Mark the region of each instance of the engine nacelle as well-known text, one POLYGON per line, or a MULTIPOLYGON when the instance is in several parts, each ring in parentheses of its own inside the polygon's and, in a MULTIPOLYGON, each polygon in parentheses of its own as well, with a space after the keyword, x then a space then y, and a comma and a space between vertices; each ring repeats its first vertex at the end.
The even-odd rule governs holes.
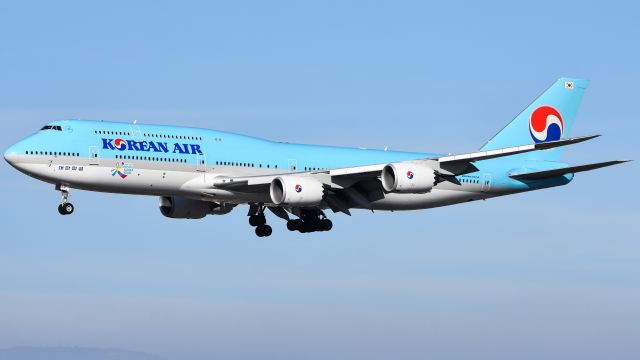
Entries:
POLYGON ((322 182, 310 177, 282 176, 276 178, 271 182, 270 189, 270 195, 273 203, 277 205, 308 206, 316 206, 321 202, 324 194, 324 188, 322 182))
POLYGON ((381 179, 384 190, 388 192, 407 193, 424 193, 428 192, 435 186, 437 177, 436 172, 431 168, 423 165, 412 163, 393 163, 385 166, 382 171, 381 179))
POLYGON ((225 214, 231 211, 234 205, 222 204, 211 202, 196 200, 184 197, 174 196, 161 196, 159 205, 161 213, 166 217, 177 219, 200 219, 210 214, 215 215, 225 214))

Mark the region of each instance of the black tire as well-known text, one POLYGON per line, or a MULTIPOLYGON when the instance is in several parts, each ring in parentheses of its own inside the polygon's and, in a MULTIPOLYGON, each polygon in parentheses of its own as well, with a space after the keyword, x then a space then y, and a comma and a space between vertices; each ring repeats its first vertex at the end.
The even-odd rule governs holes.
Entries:
POLYGON ((298 231, 301 233, 307 233, 315 231, 315 227, 314 224, 308 221, 301 221, 298 231))
POLYGON ((58 207, 58 211, 60 215, 66 215, 66 213, 61 203, 58 207))
POLYGON ((249 218, 249 222, 251 226, 258 227, 263 225, 266 223, 266 219, 264 215, 251 215, 249 218))
POLYGON ((271 226, 267 225, 263 225, 256 227, 255 232, 258 237, 267 237, 271 235, 272 234, 272 230, 271 226))
POLYGON ((321 231, 327 231, 331 230, 333 225, 331 220, 327 219, 325 219, 320 222, 321 231))
POLYGON ((66 215, 72 214, 74 211, 74 206, 70 203, 65 203, 67 204, 63 204, 62 207, 66 215))
POLYGON ((299 227, 298 220, 288 220, 287 223, 287 229, 290 231, 294 231, 298 230, 299 227))
POLYGON ((255 233, 258 237, 262 237, 264 236, 263 231, 263 230, 262 226, 257 226, 255 229, 255 233))

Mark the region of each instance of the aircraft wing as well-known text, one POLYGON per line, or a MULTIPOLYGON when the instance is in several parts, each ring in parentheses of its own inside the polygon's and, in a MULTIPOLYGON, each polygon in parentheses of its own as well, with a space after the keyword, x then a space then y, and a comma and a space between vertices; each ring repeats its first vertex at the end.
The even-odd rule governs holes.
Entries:
MULTIPOLYGON (((496 158, 510 156, 527 152, 550 149, 583 142, 600 136, 600 134, 580 137, 570 138, 554 141, 498 149, 486 151, 444 156, 442 157, 411 160, 405 162, 419 163, 423 162, 434 169, 440 174, 446 176, 455 176, 477 171, 478 170, 473 164, 474 162, 496 158)), ((372 165, 337 169, 324 171, 333 177, 344 177, 353 178, 357 177, 378 176, 386 164, 380 164, 376 165, 372 165)))
MULTIPOLYGON (((308 176, 316 178, 330 188, 344 189, 362 180, 377 180, 387 163, 334 169, 321 171, 294 172, 269 175, 231 177, 222 176, 213 182, 215 188, 241 192, 257 192, 267 190, 269 185, 277 176, 308 176)), ((518 154, 532 151, 545 150, 578 143, 592 139, 600 135, 591 135, 548 142, 532 144, 493 150, 432 158, 420 159, 405 161, 418 164, 423 163, 430 167, 443 176, 455 176, 477 171, 473 163, 479 161, 518 154)))

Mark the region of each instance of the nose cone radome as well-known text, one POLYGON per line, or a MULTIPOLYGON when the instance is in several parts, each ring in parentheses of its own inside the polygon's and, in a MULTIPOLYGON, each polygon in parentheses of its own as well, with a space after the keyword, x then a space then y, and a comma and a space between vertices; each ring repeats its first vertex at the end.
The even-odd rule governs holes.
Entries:
POLYGON ((4 158, 7 162, 13 166, 14 165, 18 155, 17 156, 18 153, 15 145, 10 147, 6 150, 4 154, 4 158))

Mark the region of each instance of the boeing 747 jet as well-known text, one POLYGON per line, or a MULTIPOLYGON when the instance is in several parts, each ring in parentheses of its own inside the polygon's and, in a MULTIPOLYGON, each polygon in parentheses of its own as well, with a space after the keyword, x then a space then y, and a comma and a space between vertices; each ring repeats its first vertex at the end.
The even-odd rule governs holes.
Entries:
POLYGON ((578 107, 588 82, 581 79, 561 78, 477 151, 458 155, 377 150, 283 143, 222 131, 187 127, 77 120, 52 121, 34 134, 10 147, 4 154, 6 161, 26 175, 51 184, 62 194, 58 212, 66 216, 74 212, 74 206, 68 201, 70 189, 127 194, 158 196, 160 212, 167 217, 177 219, 199 219, 209 215, 225 215, 239 205, 248 205, 248 219, 257 236, 270 236, 273 230, 266 222, 265 211, 285 220, 288 230, 304 233, 331 230, 332 223, 325 214, 329 211, 350 215, 353 209, 396 211, 426 209, 565 185, 578 173, 624 162, 620 160, 573 166, 561 162, 562 147, 592 139, 597 136, 569 137, 578 107))

